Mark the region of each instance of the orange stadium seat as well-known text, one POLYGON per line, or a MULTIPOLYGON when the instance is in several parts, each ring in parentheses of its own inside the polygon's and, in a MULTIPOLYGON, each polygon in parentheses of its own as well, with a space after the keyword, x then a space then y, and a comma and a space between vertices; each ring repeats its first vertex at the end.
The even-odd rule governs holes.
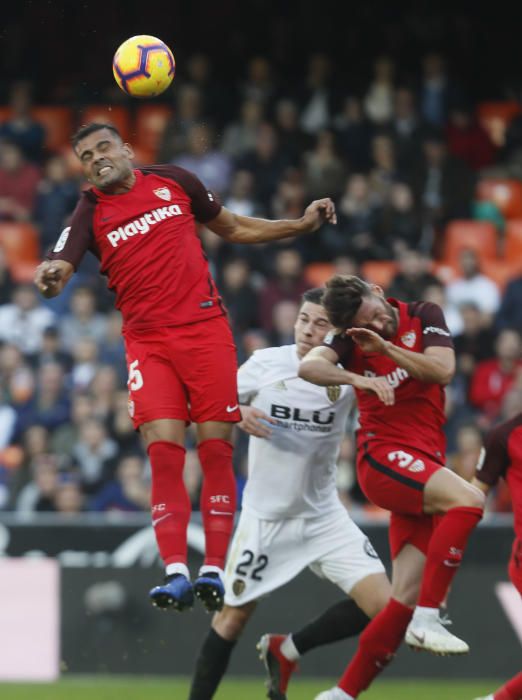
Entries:
POLYGON ((11 110, 9 107, 5 106, 1 106, 0 109, 0 123, 2 123, 6 121, 10 118, 11 114, 11 110))
POLYGON ((490 178, 486 178, 479 181, 476 188, 476 196, 479 201, 489 201, 495 204, 506 219, 522 217, 522 182, 512 179, 490 178))
POLYGON ((11 275, 15 282, 20 283, 28 283, 33 282, 36 267, 39 261, 36 260, 30 263, 26 262, 19 262, 9 265, 9 268, 11 275))
POLYGON ((56 151, 69 143, 72 133, 73 118, 71 109, 67 107, 53 106, 37 106, 32 109, 31 113, 34 120, 42 124, 46 131, 46 136, 45 145, 49 150, 56 151))
POLYGON ((173 111, 168 105, 162 105, 144 104, 137 107, 135 119, 135 128, 133 138, 136 146, 147 152, 152 152, 154 158, 160 145, 163 134, 167 125, 173 115, 173 111))
POLYGON ((487 221, 465 220, 456 220, 449 223, 446 227, 442 262, 444 262, 453 267, 458 266, 458 260, 460 252, 464 249, 472 249, 476 251, 481 261, 488 259, 497 259, 497 230, 493 223, 487 221))
POLYGON ((79 126, 94 122, 110 123, 116 127, 125 141, 131 141, 131 121, 128 109, 122 106, 98 105, 89 105, 79 112, 79 126))
POLYGON ((311 263, 306 266, 304 272, 308 283, 315 287, 322 287, 328 279, 334 274, 334 266, 332 263, 324 262, 319 262, 317 263, 311 263))
POLYGON ((518 276, 522 271, 522 258, 520 261, 494 260, 484 260, 481 264, 481 271, 488 277, 494 281, 502 292, 509 281, 518 276))
POLYGON ((366 281, 379 286, 385 289, 390 285, 394 277, 397 273, 398 269, 397 263, 393 261, 367 261, 361 265, 361 274, 366 281))
POLYGON ((32 264, 37 262, 39 257, 39 250, 38 233, 35 227, 31 223, 8 222, 0 223, 0 246, 4 249, 9 267, 22 263, 27 264, 32 264))
POLYGON ((513 219, 506 223, 504 242, 504 256, 505 260, 511 263, 518 263, 522 270, 522 219, 513 219))
POLYGON ((514 117, 522 113, 522 106, 518 101, 501 101, 483 102, 478 105, 476 111, 478 120, 488 133, 493 142, 498 146, 502 146, 505 141, 505 133, 509 124, 514 117))

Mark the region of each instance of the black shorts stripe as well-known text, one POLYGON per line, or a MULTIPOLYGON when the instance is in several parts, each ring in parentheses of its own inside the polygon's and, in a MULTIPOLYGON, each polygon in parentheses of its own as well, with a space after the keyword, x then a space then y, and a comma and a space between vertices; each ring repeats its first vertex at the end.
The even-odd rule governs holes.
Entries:
POLYGON ((403 484, 416 490, 423 491, 425 484, 416 481, 403 474, 397 472, 391 468, 378 462, 369 454, 365 452, 364 457, 370 465, 372 467, 378 471, 403 484))

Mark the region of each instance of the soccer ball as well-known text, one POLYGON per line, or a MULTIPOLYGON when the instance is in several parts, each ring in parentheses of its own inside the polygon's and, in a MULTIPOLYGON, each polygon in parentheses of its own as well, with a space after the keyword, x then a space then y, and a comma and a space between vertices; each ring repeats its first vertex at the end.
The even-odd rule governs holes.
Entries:
POLYGON ((158 38, 148 35, 139 35, 130 38, 120 45, 113 58, 113 73, 118 86, 128 95, 141 98, 154 97, 164 92, 173 80, 175 72, 175 59, 169 47, 158 38))

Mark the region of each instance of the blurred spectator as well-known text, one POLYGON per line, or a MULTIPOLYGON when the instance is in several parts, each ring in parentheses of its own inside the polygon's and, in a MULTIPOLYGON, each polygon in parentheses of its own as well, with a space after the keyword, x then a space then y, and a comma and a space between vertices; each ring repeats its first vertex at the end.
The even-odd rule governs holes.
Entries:
POLYGON ((93 291, 89 287, 81 286, 74 289, 70 299, 70 311, 60 321, 60 329, 63 346, 70 351, 78 340, 85 337, 90 338, 97 343, 102 343, 106 333, 107 323, 106 317, 96 311, 96 298, 93 291))
POLYGON ((260 204, 255 200, 253 195, 254 185, 254 177, 253 173, 247 170, 237 170, 233 176, 229 194, 224 203, 227 209, 240 216, 261 216, 264 212, 260 204))
POLYGON ((439 280, 427 286, 420 300, 437 304, 442 310, 444 314, 445 320, 449 330, 453 337, 462 332, 463 324, 459 310, 448 303, 446 286, 439 280))
POLYGON ((380 125, 387 123, 391 119, 393 112, 393 108, 395 73, 395 63, 389 56, 380 56, 375 61, 373 67, 373 78, 365 94, 363 101, 365 113, 373 123, 380 125))
POLYGON ((150 509, 150 487, 145 483, 143 458, 139 455, 128 455, 121 458, 118 462, 114 479, 105 484, 93 498, 88 506, 90 510, 103 512, 114 511, 139 512, 150 509))
POLYGON ((299 166, 302 160, 302 156, 305 151, 309 150, 310 144, 310 137, 304 133, 299 124, 299 113, 297 105, 291 98, 282 98, 276 103, 275 110, 275 125, 278 136, 278 141, 280 145, 280 151, 284 160, 295 166, 299 166))
POLYGON ((471 481, 477 466, 483 443, 483 437, 481 431, 474 423, 461 425, 457 432, 456 441, 456 451, 448 455, 448 461, 451 466, 452 470, 467 481, 471 481))
POLYGON ((101 364, 113 366, 117 373, 119 381, 124 383, 127 379, 127 369, 125 359, 125 349, 122 334, 122 319, 119 311, 113 309, 106 315, 106 332, 98 347, 99 355, 99 360, 101 364))
POLYGON ((15 284, 10 271, 4 249, 0 243, 0 300, 5 300, 11 297, 14 290, 15 284))
POLYGON ((189 84, 179 86, 176 92, 176 99, 175 116, 168 122, 163 134, 157 157, 158 161, 162 163, 169 162, 175 158, 181 153, 187 150, 190 129, 201 123, 204 118, 203 109, 203 98, 199 88, 189 84))
POLYGON ((78 182, 69 175, 67 161, 63 156, 54 155, 45 163, 43 177, 38 184, 37 194, 34 212, 34 218, 39 227, 40 233, 40 248, 43 256, 54 244, 66 224, 66 217, 73 211, 78 199, 78 182))
POLYGON ((22 152, 18 146, 7 141, 2 141, 0 145, 0 220, 15 221, 28 221, 35 206, 37 189, 40 178, 40 172, 38 168, 24 159, 22 152))
POLYGON ((393 115, 388 128, 388 132, 393 141, 397 164, 397 169, 402 172, 406 172, 415 167, 419 160, 422 147, 422 140, 425 127, 417 111, 415 92, 408 87, 402 86, 397 89, 394 95, 394 108, 393 115))
POLYGON ((65 473, 60 475, 54 496, 53 503, 55 512, 61 515, 69 517, 79 514, 84 510, 85 502, 85 497, 78 479, 74 474, 65 473))
POLYGON ((31 363, 35 368, 39 368, 44 364, 50 362, 58 364, 62 366, 67 373, 72 368, 72 358, 70 353, 64 350, 61 344, 61 340, 59 331, 56 325, 45 327, 43 331, 41 339, 41 345, 37 353, 31 356, 31 363))
POLYGON ((72 358, 73 362, 71 370, 71 387, 74 392, 81 391, 87 389, 92 381, 99 367, 98 356, 98 346, 95 340, 89 337, 79 337, 73 345, 72 350, 72 358))
POLYGON ((219 288, 228 310, 234 332, 245 331, 249 328, 259 327, 258 304, 258 293, 252 284, 250 264, 243 258, 233 258, 224 264, 219 288))
POLYGON ((309 57, 304 87, 299 97, 301 112, 300 125, 305 133, 314 134, 321 130, 329 127, 334 107, 333 103, 335 99, 331 85, 332 75, 332 65, 331 58, 323 53, 314 53, 309 57))
POLYGON ((439 128, 444 126, 447 120, 448 111, 450 102, 456 97, 456 91, 449 78, 445 58, 438 52, 429 52, 422 58, 422 77, 419 92, 420 111, 425 121, 434 126, 439 128))
POLYGON ((0 347, 0 380, 4 390, 6 398, 15 408, 26 403, 31 397, 34 391, 35 381, 34 374, 27 364, 24 357, 19 348, 14 345, 6 343, 0 347))
POLYGON ((522 328, 522 275, 509 281, 505 289, 495 320, 495 325, 497 329, 512 328, 522 328))
POLYGON ((255 148, 258 130, 263 120, 264 114, 264 106, 259 100, 253 99, 247 99, 241 104, 239 121, 230 123, 225 129, 220 149, 223 152, 233 159, 239 158, 249 151, 255 148))
POLYGON ((15 144, 29 161, 40 163, 42 159, 45 136, 45 131, 41 124, 35 121, 31 116, 32 96, 31 83, 21 81, 13 83, 9 97, 9 107, 11 111, 9 119, 0 125, 0 141, 9 141, 15 144))
POLYGON ((58 486, 59 480, 59 469, 58 462, 55 456, 48 454, 36 456, 31 466, 32 479, 21 489, 14 505, 14 509, 19 513, 52 512, 55 510, 54 499, 58 486))
POLYGON ((481 424, 488 428, 499 415, 504 397, 519 379, 522 369, 522 346, 520 334, 514 330, 502 330, 495 343, 495 358, 478 363, 472 377, 470 389, 470 402, 481 412, 481 424))
POLYGON ((284 248, 275 254, 273 274, 264 287, 260 292, 259 301, 259 308, 261 327, 267 331, 273 330, 273 308, 279 302, 284 300, 299 302, 308 285, 304 277, 304 271, 302 258, 296 250, 289 248, 284 248))
POLYGON ((401 179, 396 158, 395 147, 394 142, 390 136, 384 133, 377 133, 372 140, 372 156, 373 162, 369 174, 369 182, 371 191, 379 205, 383 205, 389 198, 392 186, 401 179))
POLYGON ((23 353, 30 355, 39 352, 42 346, 42 338, 44 329, 55 324, 55 315, 48 309, 41 306, 37 293, 36 288, 29 284, 20 284, 14 290, 11 299, 11 303, 0 305, 0 340, 16 345, 23 353))
POLYGON ((462 101, 451 106, 445 132, 449 153, 465 162, 470 169, 478 171, 490 165, 494 162, 497 150, 486 131, 477 120, 472 108, 462 101))
POLYGON ((268 212, 272 197, 277 188, 278 182, 289 163, 279 152, 277 135, 275 130, 269 123, 265 122, 260 127, 258 131, 255 148, 246 154, 238 163, 239 168, 252 172, 254 179, 254 196, 268 212))
POLYGON ((275 87, 273 79, 271 66, 267 58, 263 56, 255 56, 247 63, 247 73, 246 78, 240 86, 240 100, 254 100, 268 106, 275 95, 275 87))
POLYGON ((209 56, 199 52, 191 55, 184 62, 185 76, 181 87, 188 85, 196 89, 202 97, 202 116, 211 118, 214 123, 222 124, 223 120, 227 115, 227 106, 222 99, 223 89, 218 78, 213 72, 213 68, 214 62, 210 60, 209 56))
POLYGON ((365 115, 361 101, 358 97, 352 95, 345 98, 342 111, 336 116, 333 122, 337 135, 340 153, 347 162, 351 171, 365 173, 369 171, 371 164, 371 145, 374 134, 374 127, 370 120, 365 115))
POLYGON ((15 431, 17 416, 16 412, 13 407, 4 401, 4 392, 0 384, 0 450, 2 450, 10 444, 15 431))
POLYGON ((213 129, 207 124, 199 123, 191 126, 188 131, 186 151, 180 153, 173 161, 175 165, 187 169, 198 177, 205 185, 209 189, 221 196, 227 195, 232 174, 232 166, 229 157, 225 154, 215 149, 213 129))
POLYGON ((271 346, 291 345, 295 342, 295 333, 294 328, 299 306, 298 302, 286 299, 277 302, 272 309, 272 329, 269 335, 269 341, 271 346))
POLYGON ((463 327, 460 333, 454 337, 454 344, 457 362, 457 371, 469 381, 475 370, 477 363, 494 357, 494 335, 475 301, 468 301, 459 307, 463 327))
POLYGON ((71 408, 69 421, 54 430, 50 439, 51 448, 54 453, 71 455, 75 444, 80 440, 80 428, 87 420, 94 417, 94 407, 91 397, 85 393, 77 393, 72 395, 71 404, 71 408))
POLYGON ((308 195, 311 200, 326 197, 336 198, 341 194, 346 170, 344 163, 338 154, 333 132, 326 130, 322 130, 317 135, 315 148, 304 155, 304 162, 305 182, 308 195))
POLYGON ((487 323, 491 323, 493 316, 500 306, 500 294, 497 285, 485 275, 481 273, 477 253, 470 249, 464 249, 459 256, 459 264, 462 276, 449 283, 447 289, 448 301, 457 308, 466 303, 476 303, 481 311, 486 317, 487 323))
POLYGON ((385 257, 386 251, 381 247, 376 234, 379 211, 379 203, 370 188, 368 178, 362 174, 352 174, 346 182, 344 193, 337 206, 338 225, 334 227, 324 227, 321 233, 321 237, 331 256, 340 255, 347 255, 353 257, 359 262, 368 259, 385 257))
POLYGON ((375 225, 379 241, 387 257, 395 257, 405 250, 417 248, 420 244, 422 230, 420 218, 416 209, 413 194, 409 185, 403 182, 395 182, 390 188, 388 197, 383 206, 378 213, 378 218, 375 225))
POLYGON ((37 374, 36 390, 35 395, 26 403, 17 408, 18 415, 17 432, 22 432, 28 427, 35 424, 42 425, 51 431, 70 420, 70 401, 65 388, 64 373, 62 367, 58 364, 50 362, 41 366, 37 374))
POLYGON ((418 250, 405 250, 399 254, 397 259, 398 265, 398 271, 387 290, 387 294, 391 297, 399 299, 403 301, 417 301, 423 298, 426 290, 430 286, 438 283, 438 279, 430 272, 430 262, 428 258, 418 250))
POLYGON ((107 419, 107 426, 109 430, 110 437, 115 440, 118 446, 118 452, 122 454, 139 453, 143 453, 144 451, 139 434, 134 428, 129 412, 129 398, 127 389, 115 391, 113 398, 112 409, 107 419))
POLYGON ((437 243, 435 237, 437 233, 441 232, 448 221, 457 218, 471 218, 471 203, 474 196, 475 184, 475 177, 472 170, 461 161, 449 155, 442 133, 435 131, 430 131, 424 137, 421 163, 408 172, 407 177, 415 197, 416 205, 422 213, 422 220, 431 243, 437 243))
POLYGON ((115 393, 120 386, 116 369, 110 365, 103 365, 98 367, 89 387, 89 392, 93 403, 94 413, 98 418, 105 419, 109 416, 112 410, 115 393))
POLYGON ((82 485, 85 493, 94 494, 111 478, 114 472, 114 461, 117 454, 117 443, 108 436, 107 430, 102 421, 96 418, 88 418, 79 426, 79 438, 73 447, 72 454, 78 466, 82 485))

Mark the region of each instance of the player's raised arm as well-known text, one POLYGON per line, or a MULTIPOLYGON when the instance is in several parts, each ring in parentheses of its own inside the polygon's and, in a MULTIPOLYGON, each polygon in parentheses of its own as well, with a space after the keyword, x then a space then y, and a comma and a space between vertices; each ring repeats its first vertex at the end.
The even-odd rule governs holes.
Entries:
POLYGON ((228 241, 236 243, 252 244, 282 239, 316 231, 325 222, 336 224, 337 220, 334 203, 328 198, 312 201, 306 209, 302 217, 294 220, 269 220, 237 215, 223 207, 215 218, 206 223, 209 229, 221 237, 228 241))
POLYGON ((339 358, 334 350, 324 346, 311 349, 301 362, 299 369, 299 377, 320 386, 343 385, 350 385, 357 389, 374 393, 386 405, 394 405, 394 390, 384 377, 367 377, 348 371, 337 366, 339 358))

